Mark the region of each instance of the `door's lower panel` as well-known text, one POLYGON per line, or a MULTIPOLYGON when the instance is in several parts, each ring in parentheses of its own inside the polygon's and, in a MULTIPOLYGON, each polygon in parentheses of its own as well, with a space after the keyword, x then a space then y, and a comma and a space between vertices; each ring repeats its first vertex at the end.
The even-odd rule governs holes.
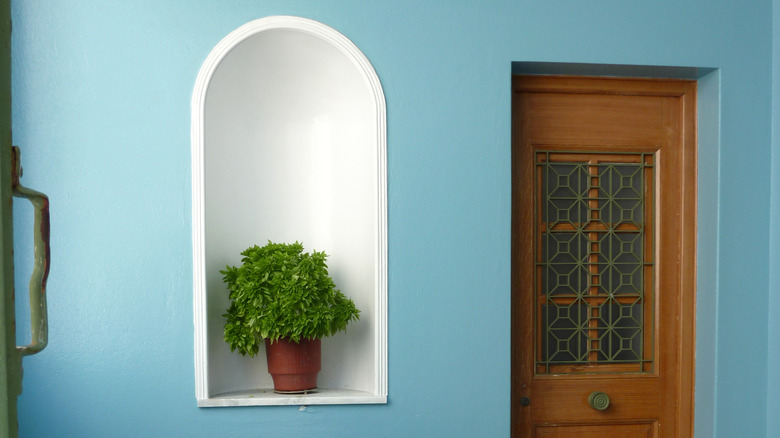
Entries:
POLYGON ((536 426, 534 436, 540 438, 602 438, 606 437, 613 438, 652 438, 657 437, 657 422, 643 422, 645 423, 623 424, 585 425, 544 425, 536 426))
POLYGON ((624 374, 609 376, 538 376, 532 381, 530 397, 532 411, 530 417, 531 422, 535 424, 558 424, 565 423, 587 424, 597 421, 612 424, 638 423, 637 419, 655 418, 661 406, 659 378, 653 376, 624 374), (606 393, 610 399, 609 406, 605 411, 596 411, 588 404, 588 397, 594 390, 606 393))

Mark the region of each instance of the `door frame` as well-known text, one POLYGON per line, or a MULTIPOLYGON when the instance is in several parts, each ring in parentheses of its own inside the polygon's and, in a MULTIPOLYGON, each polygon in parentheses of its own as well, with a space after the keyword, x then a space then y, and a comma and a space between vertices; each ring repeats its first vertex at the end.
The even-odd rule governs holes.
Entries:
POLYGON ((13 227, 12 216, 12 177, 11 94, 11 1, 1 1, 0 6, 0 35, 2 50, 0 57, 0 112, 2 119, 0 123, 0 234, 0 281, 3 295, 0 301, 0 324, 3 330, 0 336, 0 436, 12 438, 16 437, 18 432, 17 407, 17 397, 21 392, 21 354, 17 351, 16 343, 14 293, 13 227))
MULTIPOLYGON (((678 350, 679 358, 675 371, 675 377, 670 384, 672 393, 678 395, 677 412, 677 429, 671 436, 692 437, 694 424, 696 324, 696 273, 697 221, 697 167, 698 158, 697 134, 696 81, 689 81, 690 86, 665 86, 676 82, 643 78, 611 78, 572 76, 561 76, 554 86, 550 85, 549 77, 536 82, 524 82, 523 91, 587 93, 613 93, 606 79, 628 81, 639 79, 644 83, 651 81, 656 85, 645 90, 641 86, 623 94, 639 94, 681 97, 684 124, 681 128, 682 162, 683 174, 681 178, 682 203, 681 208, 681 240, 679 257, 680 271, 679 288, 681 292, 676 303, 680 310, 680 320, 674 344, 678 350)), ((512 333, 511 352, 511 406, 510 411, 512 436, 519 436, 518 424, 520 396, 519 366, 519 343, 515 336, 519 329, 518 307, 523 300, 519 296, 519 289, 524 282, 518 276, 518 270, 512 269, 511 278, 512 333)), ((515 75, 512 86, 512 215, 511 260, 514 267, 518 257, 519 237, 517 231, 521 213, 517 210, 514 188, 518 186, 519 177, 515 144, 519 132, 515 94, 517 89, 515 75)), ((535 77, 546 78, 540 75, 523 75, 525 79, 535 77)))

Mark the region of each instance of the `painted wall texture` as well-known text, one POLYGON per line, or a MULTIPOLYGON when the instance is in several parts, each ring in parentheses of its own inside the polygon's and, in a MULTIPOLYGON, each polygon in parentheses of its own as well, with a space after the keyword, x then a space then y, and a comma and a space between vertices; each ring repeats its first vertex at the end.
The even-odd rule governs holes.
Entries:
POLYGON ((770 284, 769 307, 769 331, 768 350, 769 354, 767 414, 767 432, 773 434, 780 434, 780 405, 780 225, 780 179, 780 114, 780 0, 773 0, 773 53, 772 130, 772 184, 770 240, 770 284))
MULTIPOLYGON (((20 399, 20 429, 22 437, 257 436, 369 437, 500 437, 509 435, 510 329, 510 87, 512 62, 563 62, 704 67, 719 69, 705 113, 715 114, 704 159, 714 171, 700 188, 700 200, 713 210, 699 229, 700 248, 707 248, 707 283, 697 292, 708 305, 698 339, 697 372, 700 377, 696 424, 698 437, 780 436, 780 425, 774 417, 780 396, 778 322, 766 309, 778 309, 780 178, 780 143, 772 134, 778 108, 778 69, 777 0, 685 1, 450 1, 223 0, 47 1, 13 1, 13 125, 15 142, 23 147, 24 184, 49 194, 52 206, 52 269, 50 279, 50 347, 25 361, 24 392, 20 399), (190 202, 190 99, 196 74, 209 52, 225 35, 246 22, 267 15, 296 15, 320 21, 348 36, 371 60, 386 93, 388 121, 389 241, 389 403, 385 405, 198 409, 194 398, 190 202)), ((27 236, 32 216, 21 203, 17 209, 17 290, 24 291, 32 253, 27 236)))

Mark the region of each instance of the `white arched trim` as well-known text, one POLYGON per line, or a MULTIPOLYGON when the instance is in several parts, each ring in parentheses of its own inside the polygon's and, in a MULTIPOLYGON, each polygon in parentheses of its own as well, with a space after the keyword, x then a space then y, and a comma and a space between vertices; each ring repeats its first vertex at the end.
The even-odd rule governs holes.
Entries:
POLYGON ((387 399, 387 200, 386 177, 386 106, 381 84, 372 66, 362 52, 346 37, 324 24, 304 18, 288 16, 271 16, 249 22, 233 31, 217 44, 203 64, 196 79, 191 106, 192 212, 194 332, 196 395, 199 406, 276 405, 284 404, 305 405, 316 404, 385 403, 387 399), (208 309, 205 262, 205 147, 205 112, 206 98, 212 78, 225 57, 237 46, 248 39, 271 30, 287 30, 307 33, 328 43, 350 60, 373 94, 377 127, 374 145, 366 145, 376 149, 377 177, 376 237, 374 308, 372 314, 374 355, 373 388, 352 389, 340 388, 324 389, 315 394, 303 396, 281 396, 247 388, 243 391, 234 391, 233 395, 215 394, 219 389, 210 388, 209 373, 210 358, 207 338, 211 331, 221 331, 223 327, 209 327, 207 323, 208 309))

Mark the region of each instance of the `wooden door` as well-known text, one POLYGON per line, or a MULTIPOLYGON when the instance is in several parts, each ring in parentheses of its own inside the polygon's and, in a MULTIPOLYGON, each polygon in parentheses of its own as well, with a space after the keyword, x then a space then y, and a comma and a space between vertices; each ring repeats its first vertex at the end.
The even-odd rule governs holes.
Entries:
POLYGON ((692 437, 693 424, 696 152, 695 115, 695 81, 516 76, 513 83, 512 331, 512 434, 516 437, 692 437))

